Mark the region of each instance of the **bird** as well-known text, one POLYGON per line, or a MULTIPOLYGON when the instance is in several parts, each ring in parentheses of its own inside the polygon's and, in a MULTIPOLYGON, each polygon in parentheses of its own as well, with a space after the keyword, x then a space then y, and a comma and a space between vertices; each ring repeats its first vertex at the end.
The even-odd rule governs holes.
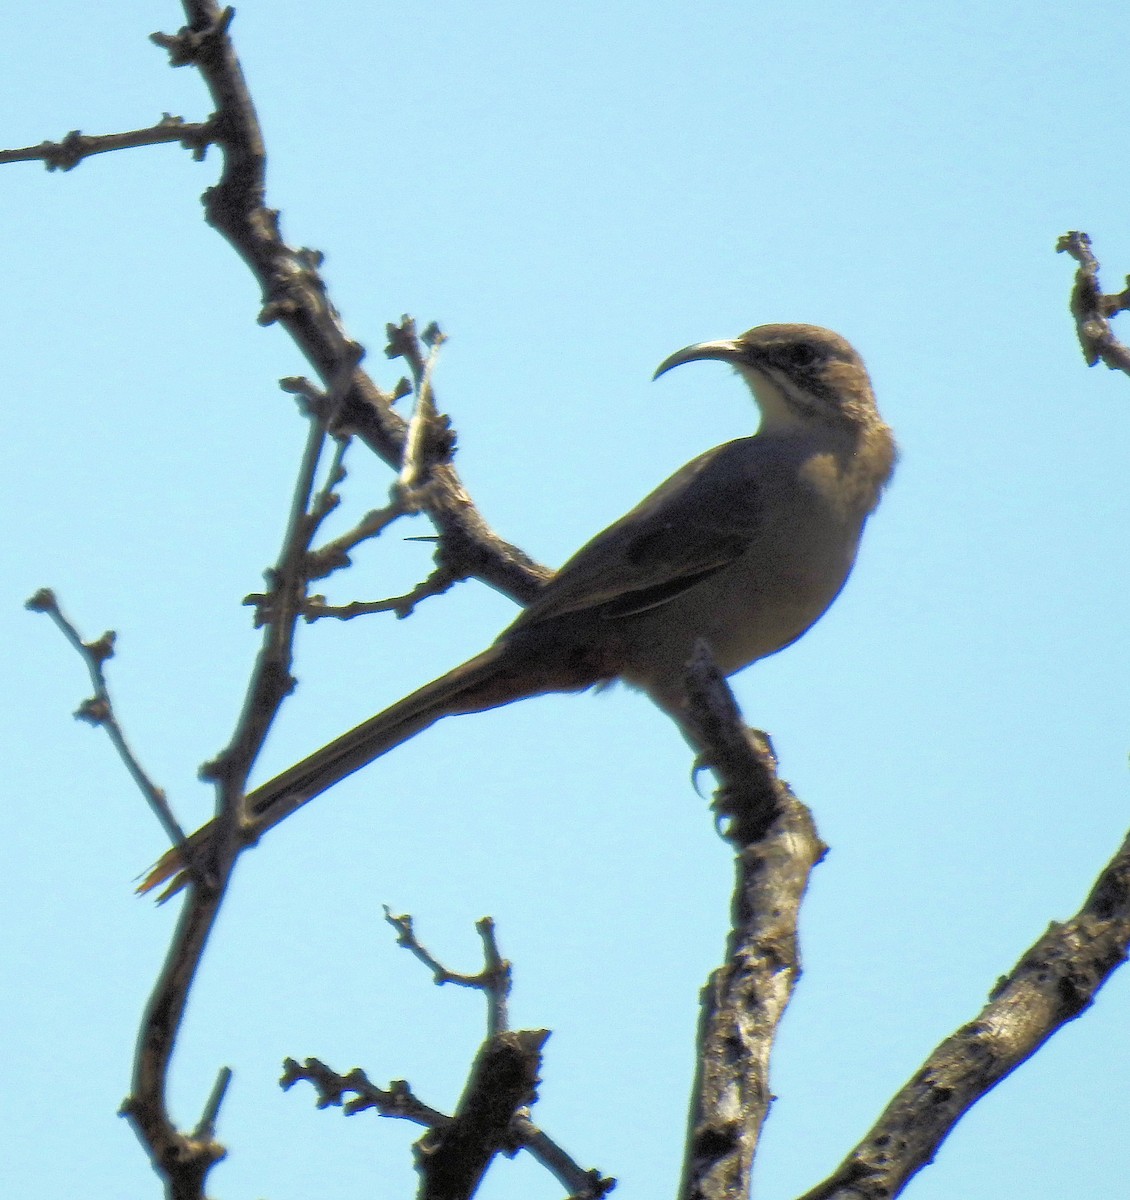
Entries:
MULTIPOLYGON (((570 558, 490 647, 344 734, 245 796, 245 831, 252 840, 331 786, 446 716, 478 712, 548 692, 577 692, 621 681, 643 692, 678 723, 686 705, 685 680, 688 662, 701 642, 726 676, 785 648, 802 636, 832 604, 852 570, 864 528, 892 475, 898 454, 892 432, 880 416, 866 366, 848 340, 830 330, 806 324, 766 324, 731 339, 696 343, 675 352, 659 364, 655 380, 677 366, 704 360, 727 362, 747 384, 761 413, 757 432, 702 452, 570 558)), ((174 847, 160 860, 138 888, 146 892, 172 879, 164 897, 185 885, 186 854, 174 847)), ((189 838, 188 853, 196 863, 215 830, 213 821, 189 838)))

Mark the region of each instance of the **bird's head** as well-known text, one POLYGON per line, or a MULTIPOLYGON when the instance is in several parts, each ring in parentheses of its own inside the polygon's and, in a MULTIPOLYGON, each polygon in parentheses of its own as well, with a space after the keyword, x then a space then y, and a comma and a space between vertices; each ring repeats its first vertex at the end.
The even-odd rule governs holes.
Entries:
POLYGON ((694 344, 672 354, 656 369, 655 378, 676 366, 692 361, 715 359, 730 363, 748 384, 762 413, 762 432, 773 433, 818 422, 851 429, 865 428, 880 422, 868 374, 856 350, 842 336, 822 327, 799 324, 773 324, 756 327, 733 339, 694 344))

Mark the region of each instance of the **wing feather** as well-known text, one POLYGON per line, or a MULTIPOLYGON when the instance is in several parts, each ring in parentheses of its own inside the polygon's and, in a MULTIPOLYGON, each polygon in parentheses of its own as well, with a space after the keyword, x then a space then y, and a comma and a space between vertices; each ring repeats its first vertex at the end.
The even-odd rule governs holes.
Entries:
POLYGON ((664 604, 729 565, 746 551, 761 528, 757 475, 750 469, 759 456, 750 454, 752 439, 746 438, 712 449, 687 464, 624 516, 581 548, 557 573, 510 627, 514 629, 587 610, 597 610, 608 619, 624 617, 664 604))

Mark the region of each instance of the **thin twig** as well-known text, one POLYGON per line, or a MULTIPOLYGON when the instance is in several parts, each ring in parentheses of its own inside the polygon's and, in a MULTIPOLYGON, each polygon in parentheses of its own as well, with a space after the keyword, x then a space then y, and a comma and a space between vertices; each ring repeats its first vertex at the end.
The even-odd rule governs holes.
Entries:
POLYGON ((502 957, 495 934, 495 924, 493 918, 487 916, 475 923, 483 943, 484 957, 484 968, 481 976, 488 999, 488 1038, 509 1028, 508 1004, 512 983, 512 964, 502 957))
POLYGON ((512 983, 512 966, 500 953, 495 934, 495 925, 492 918, 485 917, 475 923, 484 947, 484 966, 482 971, 472 975, 451 971, 424 947, 415 933, 413 919, 409 914, 394 915, 388 906, 383 905, 386 920, 397 932, 397 944, 407 949, 432 972, 434 982, 438 985, 449 983, 483 992, 488 1001, 488 1038, 505 1031, 508 1027, 507 1003, 512 983))
POLYGON ((339 605, 329 604, 322 595, 309 596, 303 608, 303 618, 309 622, 330 617, 345 621, 361 616, 387 612, 391 612, 401 619, 409 615, 421 600, 446 593, 449 589, 465 577, 453 575, 445 566, 439 566, 423 581, 405 594, 376 601, 355 601, 339 605))
MULTIPOLYGON (((373 1084, 363 1069, 354 1068, 343 1076, 317 1058, 307 1058, 301 1064, 289 1056, 284 1062, 280 1085, 286 1091, 299 1082, 309 1082, 318 1093, 317 1108, 339 1107, 347 1117, 371 1110, 385 1117, 405 1120, 428 1128, 447 1129, 454 1118, 420 1101, 405 1080, 393 1080, 385 1089, 373 1084)), ((559 1181, 573 1200, 599 1200, 616 1186, 616 1180, 602 1175, 598 1170, 583 1168, 532 1121, 524 1108, 513 1116, 508 1136, 513 1143, 513 1154, 523 1149, 559 1181)))
POLYGON ((432 478, 432 468, 442 462, 449 461, 454 450, 454 439, 451 435, 449 422, 439 414, 431 381, 439 350, 446 338, 435 324, 430 325, 421 338, 429 350, 426 358, 420 353, 414 320, 406 315, 400 327, 390 327, 390 358, 394 353, 406 356, 414 376, 416 400, 404 441, 401 467, 396 486, 406 505, 415 510, 426 507, 426 498, 422 491, 432 478))
POLYGON ((85 158, 113 151, 174 142, 191 151, 197 161, 203 160, 208 146, 212 143, 216 127, 213 121, 191 123, 178 116, 165 113, 159 122, 147 128, 105 135, 85 135, 77 130, 69 132, 60 142, 45 141, 36 146, 0 151, 0 165, 24 161, 42 161, 48 171, 58 170, 70 171, 85 158))
POLYGON ((393 523, 409 511, 395 492, 390 504, 382 508, 369 511, 351 529, 310 552, 307 573, 310 580, 325 578, 334 572, 351 564, 350 553, 364 542, 376 538, 393 523))
MULTIPOLYGON (((295 632, 305 588, 303 569, 310 540, 319 525, 314 485, 327 434, 323 422, 310 416, 310 427, 296 482, 289 520, 272 582, 270 611, 265 617, 266 628, 233 737, 221 755, 203 771, 218 784, 218 812, 213 835, 190 878, 187 897, 163 967, 143 1016, 135 1057, 132 1093, 123 1108, 158 1171, 168 1179, 171 1194, 185 1200, 202 1199, 207 1172, 225 1153, 204 1120, 192 1136, 176 1130, 167 1112, 167 1083, 172 1054, 195 976, 237 858, 246 843, 242 819, 246 780, 274 718, 294 684, 290 672, 295 632)), ((329 488, 341 463, 336 459, 325 488, 329 488)), ((212 1097, 219 1103, 224 1091, 218 1086, 212 1097)))
POLYGON ((515 1138, 529 1154, 552 1174, 568 1191, 570 1200, 599 1200, 616 1186, 616 1179, 604 1176, 596 1169, 584 1169, 539 1128, 532 1121, 526 1113, 521 1111, 516 1114, 512 1123, 512 1131, 515 1138))
POLYGON ((287 599, 293 607, 290 620, 296 615, 308 621, 308 607, 322 598, 307 595, 307 583, 328 573, 318 569, 320 552, 309 549, 313 539, 328 516, 339 506, 340 498, 335 488, 345 479, 344 458, 350 441, 346 438, 336 441, 333 457, 321 487, 311 497, 310 492, 324 447, 325 427, 320 417, 309 415, 310 429, 303 465, 293 503, 299 504, 301 490, 305 488, 305 510, 299 514, 292 508, 291 525, 284 546, 292 547, 283 564, 265 573, 272 586, 269 592, 247 594, 241 603, 255 609, 255 627, 259 628, 274 621, 288 619, 287 599), (292 581, 289 588, 282 586, 285 579, 292 581))
POLYGON ((88 670, 95 695, 84 702, 75 713, 76 718, 104 728, 131 776, 174 845, 183 853, 187 837, 170 809, 164 790, 154 783, 142 766, 128 743, 114 710, 104 670, 104 663, 113 655, 116 635, 110 630, 93 642, 84 642, 76 628, 63 614, 52 589, 42 588, 26 602, 27 609, 48 614, 82 659, 88 670))
POLYGON ((193 1138, 197 1140, 205 1138, 210 1139, 214 1136, 218 1115, 233 1077, 233 1073, 230 1067, 225 1066, 221 1068, 197 1126, 193 1133, 193 1138))
POLYGON ((429 1128, 450 1124, 451 1117, 425 1104, 414 1095, 406 1081, 400 1080, 391 1081, 387 1089, 382 1089, 372 1083, 362 1069, 355 1068, 345 1075, 338 1074, 317 1058, 306 1058, 302 1064, 289 1057, 284 1060, 280 1086, 287 1091, 299 1081, 309 1081, 318 1092, 317 1108, 341 1107, 347 1117, 373 1108, 385 1117, 404 1119, 429 1128), (353 1093, 356 1099, 346 1100, 346 1093, 353 1093))
POLYGON ((241 798, 247 778, 282 703, 297 684, 291 672, 296 628, 306 601, 311 544, 320 526, 339 503, 335 488, 345 474, 343 464, 349 438, 336 437, 334 453, 323 486, 315 493, 315 483, 328 435, 328 423, 341 404, 363 350, 351 342, 343 350, 343 362, 333 376, 321 415, 309 415, 307 438, 293 493, 289 517, 277 565, 267 574, 272 588, 257 609, 257 625, 267 625, 263 643, 250 679, 241 716, 228 747, 203 769, 205 776, 222 782, 241 798))
POLYGON ((312 537, 320 521, 311 515, 311 496, 326 437, 325 426, 316 418, 310 418, 308 436, 293 495, 289 520, 277 566, 268 575, 271 586, 265 606, 258 611, 260 622, 266 625, 263 643, 250 677, 243 708, 231 741, 218 757, 202 769, 202 776, 226 784, 241 796, 246 780, 280 706, 297 683, 291 672, 295 631, 305 597, 305 563, 312 537))

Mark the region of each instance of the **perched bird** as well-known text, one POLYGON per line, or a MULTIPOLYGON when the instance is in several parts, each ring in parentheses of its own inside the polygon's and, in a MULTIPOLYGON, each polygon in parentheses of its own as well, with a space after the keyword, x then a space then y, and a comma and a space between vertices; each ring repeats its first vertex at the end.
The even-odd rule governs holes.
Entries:
MULTIPOLYGON (((730 674, 795 642, 828 609, 852 570, 863 529, 893 471, 897 450, 890 430, 880 417, 864 363, 845 338, 811 325, 777 324, 757 327, 734 339, 694 344, 666 358, 654 377, 687 362, 714 358, 731 364, 749 386, 762 414, 758 432, 700 454, 575 554, 489 648, 324 747, 245 797, 248 833, 255 837, 340 780, 445 716, 481 711, 541 693, 578 691, 620 680, 641 690, 678 721, 685 703, 684 678, 688 662, 700 638, 723 673, 730 674)), ((148 890, 178 874, 185 864, 174 849, 158 863, 139 890, 148 890)), ((213 825, 206 825, 190 839, 194 850, 205 847, 213 825)))

